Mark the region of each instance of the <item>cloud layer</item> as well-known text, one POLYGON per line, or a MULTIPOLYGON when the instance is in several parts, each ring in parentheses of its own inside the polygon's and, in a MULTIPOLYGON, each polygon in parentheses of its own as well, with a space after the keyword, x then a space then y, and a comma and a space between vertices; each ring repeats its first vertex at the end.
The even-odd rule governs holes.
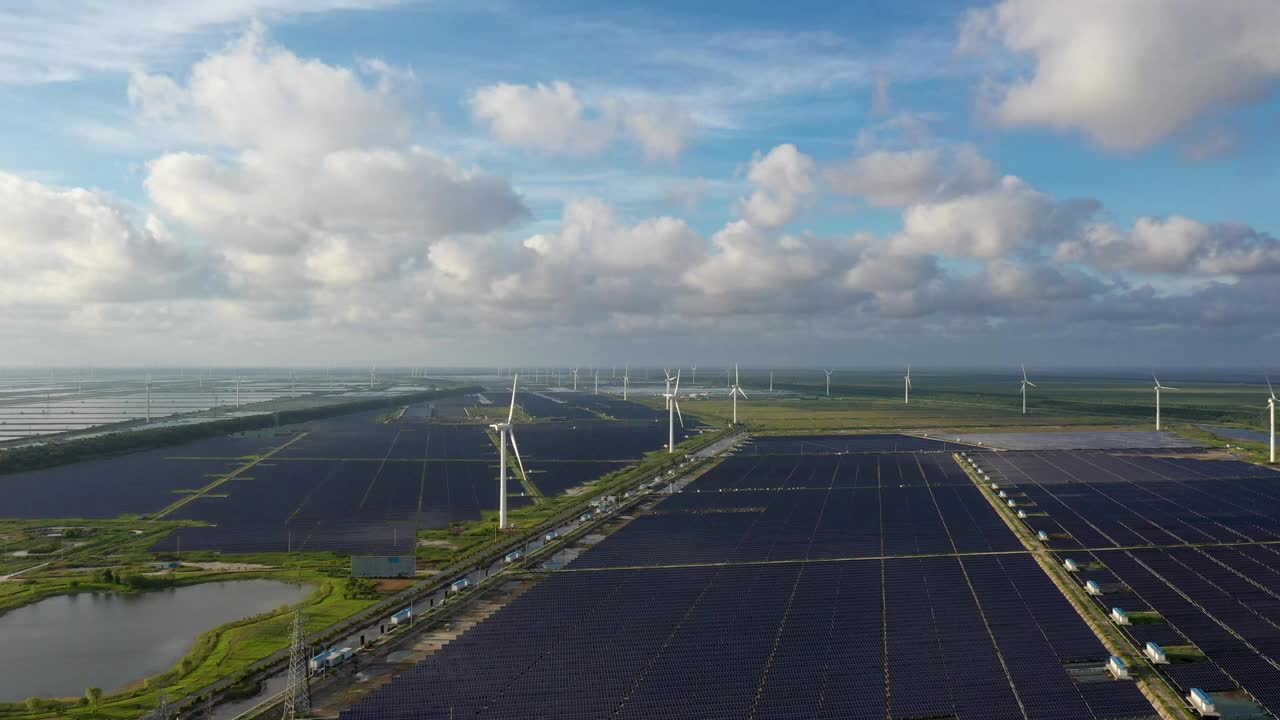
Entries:
MULTIPOLYGON (((764 338, 782 348, 888 337, 1008 336, 1053 325, 1084 333, 1196 331, 1202 322, 1242 334, 1275 326, 1255 305, 1268 302, 1280 274, 1280 240, 1248 224, 1173 214, 1118 218, 1096 197, 1062 197, 998 165, 978 145, 931 135, 931 117, 891 108, 888 79, 869 84, 867 103, 878 124, 839 137, 839 152, 783 137, 737 156, 738 168, 653 183, 665 207, 635 215, 590 189, 534 215, 516 177, 469 160, 465 143, 439 143, 440 122, 427 122, 403 100, 418 89, 414 72, 371 57, 344 64, 308 58, 272 42, 257 24, 181 73, 165 74, 130 66, 126 93, 133 123, 181 148, 151 156, 141 166, 144 200, 135 207, 102 191, 58 185, 0 171, 0 253, 10 270, 0 288, 0 310, 17 319, 9 332, 53 327, 70 338, 114 331, 164 334, 178 346, 209 347, 232 335, 242 344, 275 342, 302 349, 337 340, 356 353, 411 337, 460 359, 475 348, 545 343, 565 354, 600 345, 648 345, 656 338, 764 338)), ((1037 0, 1009 0, 968 16, 961 31, 966 48, 992 42, 1028 63, 990 95, 992 116, 1007 126, 1042 125, 1084 131, 1108 149, 1143 147, 1184 131, 1212 109, 1255 98, 1277 73, 1271 48, 1253 38, 1270 16, 1229 1, 1212 23, 1188 5, 1176 21, 1148 15, 1142 4, 1101 3, 1089 18, 1037 0), (1124 50, 1114 32, 1150 23, 1182 46, 1192 42, 1187 18, 1208 24, 1205 34, 1237 49, 1190 68, 1159 44, 1124 50), (1169 69, 1160 88, 1134 80, 1169 69), (1148 57, 1165 58, 1170 68, 1149 67, 1148 57)), ((554 81, 479 84, 461 99, 462 123, 499 144, 544 161, 593 162, 621 156, 674 168, 706 128, 684 99, 554 81)), ((867 81, 866 67, 841 64, 841 82, 867 81)), ((722 52, 686 58, 725 73, 722 52)), ((764 92, 770 78, 755 78, 743 91, 764 92)), ((756 51, 780 45, 779 39, 761 36, 756 51)))

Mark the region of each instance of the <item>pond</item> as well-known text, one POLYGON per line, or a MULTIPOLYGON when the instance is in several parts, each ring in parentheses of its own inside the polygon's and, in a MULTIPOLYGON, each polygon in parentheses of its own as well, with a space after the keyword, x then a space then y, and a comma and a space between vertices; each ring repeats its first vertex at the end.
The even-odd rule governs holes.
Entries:
POLYGON ((223 624, 304 600, 313 590, 309 586, 264 579, 204 583, 135 594, 84 593, 53 597, 0 615, 0 701, 18 701, 33 696, 51 698, 81 696, 87 687, 100 687, 107 693, 171 668, 188 652, 198 635, 223 624))

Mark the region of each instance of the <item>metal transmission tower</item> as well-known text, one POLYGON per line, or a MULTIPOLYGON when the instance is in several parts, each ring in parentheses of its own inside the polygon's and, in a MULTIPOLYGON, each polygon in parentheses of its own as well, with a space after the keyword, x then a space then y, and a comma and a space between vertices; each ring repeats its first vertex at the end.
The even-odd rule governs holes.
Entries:
POLYGON ((309 714, 311 703, 305 641, 304 620, 302 610, 297 610, 294 615, 288 670, 288 684, 285 690, 285 698, 283 704, 283 720, 292 720, 305 717, 309 714))

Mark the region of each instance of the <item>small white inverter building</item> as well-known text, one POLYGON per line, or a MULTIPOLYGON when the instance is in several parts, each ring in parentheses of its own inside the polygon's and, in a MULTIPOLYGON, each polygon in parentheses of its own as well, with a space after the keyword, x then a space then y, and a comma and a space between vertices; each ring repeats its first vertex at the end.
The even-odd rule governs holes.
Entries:
POLYGON ((1064 568, 1068 571, 1071 572, 1078 572, 1079 568, 1077 562, 1070 558, 1068 558, 1063 561, 1064 568))
POLYGON ((1126 612, 1122 609, 1118 607, 1112 607, 1110 618, 1118 625, 1127 626, 1132 624, 1126 612))
POLYGON ((1191 688, 1187 696, 1187 700, 1200 715, 1208 717, 1213 716, 1218 716, 1214 702, 1204 691, 1199 688, 1191 688))
POLYGON ((1085 588, 1087 593, 1094 596, 1099 596, 1103 594, 1101 587, 1093 580, 1088 580, 1085 584, 1085 588))
POLYGON ((1117 680, 1130 678, 1129 668, 1122 658, 1112 655, 1109 660, 1106 667, 1112 676, 1117 680))
POLYGON ((1159 644, 1149 641, 1144 645, 1144 653, 1151 662, 1155 664, 1169 664, 1166 653, 1159 644))

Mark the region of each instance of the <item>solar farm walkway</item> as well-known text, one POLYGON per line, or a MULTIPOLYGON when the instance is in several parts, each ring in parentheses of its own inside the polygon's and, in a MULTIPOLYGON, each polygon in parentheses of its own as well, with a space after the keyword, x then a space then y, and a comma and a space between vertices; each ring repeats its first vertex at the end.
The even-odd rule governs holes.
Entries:
POLYGON ((641 514, 476 627, 342 714, 343 720, 404 720, 422 718, 863 718, 869 720, 925 718, 1055 720, 1150 718, 1157 714, 1132 682, 1112 681, 1100 671, 1109 653, 977 488, 948 455, 927 452, 862 454, 844 455, 743 455, 728 459, 647 514, 641 514))
POLYGON ((1049 545, 1079 564, 1078 583, 1094 582, 1103 593, 1095 598, 1103 610, 1118 607, 1142 620, 1120 629, 1137 648, 1149 641, 1201 660, 1158 666, 1170 682, 1184 692, 1195 686, 1215 696, 1249 698, 1275 716, 1280 716, 1280 473, 1244 462, 1088 452, 1040 452, 1032 453, 975 453, 976 462, 1026 516, 1029 529, 1049 535, 1049 545))

